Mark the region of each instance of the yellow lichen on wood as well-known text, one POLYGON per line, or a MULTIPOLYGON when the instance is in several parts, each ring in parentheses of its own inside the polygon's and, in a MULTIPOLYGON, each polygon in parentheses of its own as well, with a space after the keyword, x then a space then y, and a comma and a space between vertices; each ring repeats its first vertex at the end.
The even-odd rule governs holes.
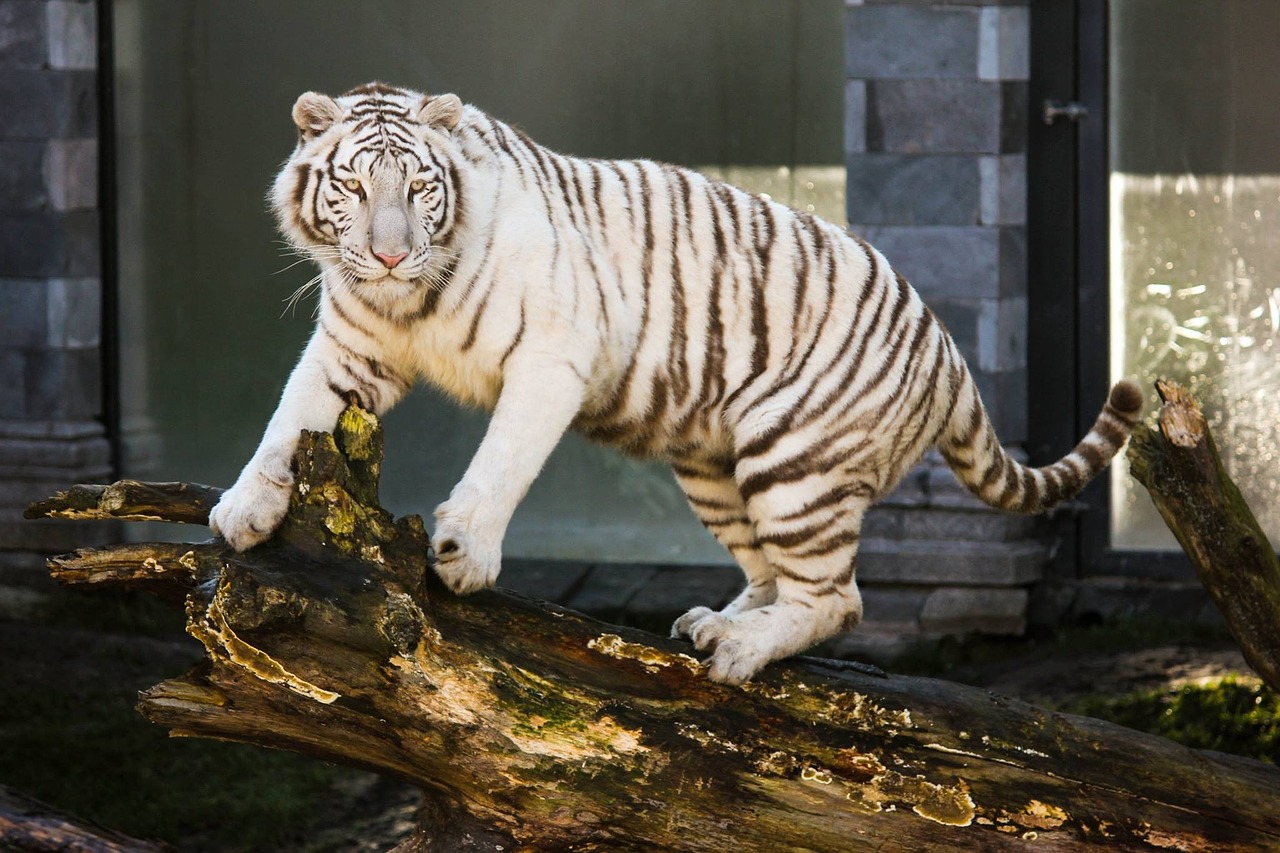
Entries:
POLYGON ((285 686, 293 692, 324 704, 330 704, 340 698, 340 694, 320 687, 290 672, 268 654, 241 639, 227 621, 222 609, 222 597, 226 588, 224 580, 210 602, 201 619, 189 619, 188 632, 201 641, 213 659, 223 658, 228 662, 249 672, 261 680, 285 686))
POLYGON ((679 653, 673 654, 646 645, 624 641, 618 634, 605 634, 588 641, 587 647, 606 655, 622 660, 634 660, 643 664, 648 671, 655 672, 662 668, 678 665, 683 666, 693 673, 700 673, 704 668, 702 664, 691 656, 679 653))
POLYGON ((1055 829, 1065 824, 1070 818, 1069 814, 1060 807, 1042 802, 1033 798, 1020 812, 1008 815, 1011 820, 1023 827, 1042 829, 1055 829))

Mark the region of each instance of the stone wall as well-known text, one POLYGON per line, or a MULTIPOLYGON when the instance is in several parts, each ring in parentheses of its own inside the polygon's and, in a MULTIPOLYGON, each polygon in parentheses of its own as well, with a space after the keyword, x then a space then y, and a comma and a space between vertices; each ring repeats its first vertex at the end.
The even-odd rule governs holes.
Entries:
MULTIPOLYGON (((875 244, 912 283, 951 332, 968 363, 1005 446, 1015 448, 1026 439, 1026 156, 1030 10, 1027 2, 885 0, 849 0, 846 11, 846 153, 849 227, 875 244)), ((859 641, 968 632, 1019 633, 1025 628, 1029 587, 1040 579, 1044 556, 1027 519, 994 514, 960 487, 935 453, 892 496, 869 515, 859 569, 868 617, 859 641)))
POLYGON ((31 500, 78 481, 99 481, 110 476, 109 448, 102 423, 100 219, 98 193, 98 146, 97 41, 94 3, 69 0, 0 0, 0 517, 0 589, 0 615, 8 602, 23 601, 34 578, 44 579, 42 552, 65 551, 96 533, 56 522, 23 522, 20 511, 31 500))

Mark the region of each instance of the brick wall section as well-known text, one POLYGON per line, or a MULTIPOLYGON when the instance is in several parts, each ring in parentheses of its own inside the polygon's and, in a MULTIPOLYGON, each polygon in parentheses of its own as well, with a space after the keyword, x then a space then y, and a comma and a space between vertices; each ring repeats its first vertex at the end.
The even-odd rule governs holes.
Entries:
MULTIPOLYGON (((1026 361, 1025 152, 1029 62, 1029 8, 1027 2, 887 0, 851 0, 846 7, 846 151, 849 226, 878 247, 921 293, 952 334, 968 363, 1005 445, 1015 447, 1026 438, 1027 390, 1026 361)), ((848 639, 853 645, 977 630, 992 633, 1019 633, 1025 628, 1030 586, 1040 579, 1044 556, 1027 519, 994 514, 960 487, 937 455, 932 453, 895 494, 869 514, 858 572, 866 604, 866 626, 848 639)))
POLYGON ((98 180, 97 54, 95 5, 79 0, 0 0, 0 519, 0 585, 9 585, 42 563, 39 552, 66 550, 93 533, 54 522, 38 523, 20 520, 25 503, 76 481, 99 480, 110 475, 109 453, 101 420, 101 297, 98 180))

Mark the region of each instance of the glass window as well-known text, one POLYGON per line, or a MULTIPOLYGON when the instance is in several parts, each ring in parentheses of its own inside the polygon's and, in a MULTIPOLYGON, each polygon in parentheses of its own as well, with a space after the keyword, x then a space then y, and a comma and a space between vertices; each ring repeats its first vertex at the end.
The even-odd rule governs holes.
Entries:
MULTIPOLYGON (((843 4, 838 0, 510 0, 263 3, 256 0, 116 0, 122 403, 126 475, 230 484, 253 450, 311 327, 312 302, 285 311, 285 301, 314 271, 283 253, 263 199, 271 178, 296 141, 289 110, 299 93, 311 89, 337 94, 372 79, 438 92, 452 91, 565 153, 604 157, 649 157, 693 166, 843 222, 843 4)), ((509 556, 697 563, 728 561, 728 555, 696 524, 666 467, 637 464, 571 436, 563 442, 518 513, 505 544, 509 556)), ((485 418, 419 389, 387 417, 388 459, 383 485, 384 502, 392 511, 428 514, 461 475, 482 434, 485 418)))
MULTIPOLYGON (((1280 28, 1280 4, 1270 0, 1112 0, 1110 6, 1111 312, 1113 376, 1136 375, 1146 389, 1162 375, 1188 385, 1203 402, 1227 466, 1274 543, 1280 542, 1280 279, 1280 147, 1274 142, 1280 125, 1280 85, 1274 39, 1280 28)), ((1118 468, 1112 479, 1112 544, 1121 548, 1172 549, 1177 547, 1140 485, 1118 468)))

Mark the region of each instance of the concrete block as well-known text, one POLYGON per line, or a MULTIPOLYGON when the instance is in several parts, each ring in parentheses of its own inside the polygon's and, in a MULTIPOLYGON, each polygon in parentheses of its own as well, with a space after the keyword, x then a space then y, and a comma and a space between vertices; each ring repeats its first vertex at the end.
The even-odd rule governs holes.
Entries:
POLYGON ((24 0, 1 0, 0 5, 0 67, 42 68, 47 61, 45 25, 46 17, 41 4, 24 0))
POLYGON ((17 138, 89 138, 97 135, 97 106, 96 73, 88 70, 50 70, 14 69, 0 76, 0 137, 17 138))
POLYGON ((1045 558, 1044 548, 1039 543, 1026 541, 1004 542, 897 541, 863 538, 859 556, 858 578, 863 582, 902 585, 943 584, 989 586, 1018 586, 1033 583, 1040 579, 1045 558))
POLYGON ((43 209, 50 205, 43 168, 46 146, 44 142, 27 140, 0 140, 0 210, 18 211, 43 209))
POLYGON ((902 532, 904 538, 955 543, 967 541, 993 543, 1019 541, 1032 533, 1033 520, 1027 516, 1013 515, 992 510, 979 510, 951 509, 934 507, 925 510, 905 511, 902 532))
POLYGON ((927 634, 955 634, 976 633, 998 635, 1019 635, 1025 632, 1027 607, 1029 595, 1026 589, 959 587, 947 587, 932 591, 920 613, 920 629, 927 634))
POLYGON ((896 633, 910 636, 919 632, 919 616, 929 593, 928 589, 905 587, 891 587, 868 584, 860 584, 864 608, 863 621, 859 627, 865 631, 879 633, 896 633))
POLYGON ((868 225, 909 226, 930 226, 935 225, 968 226, 978 223, 980 203, 980 184, 977 158, 957 156, 917 156, 897 154, 865 154, 851 157, 848 163, 847 201, 850 221, 868 225))
POLYGON ((0 327, 0 346, 6 349, 39 347, 48 345, 47 326, 49 289, 46 281, 38 279, 0 279, 0 327))
POLYGON ((978 76, 985 80, 1028 80, 1030 70, 1030 11, 1027 5, 1013 6, 993 6, 981 9, 979 20, 978 76))
POLYGON ((845 86, 845 104, 844 149, 847 159, 850 155, 862 153, 867 150, 866 82, 859 80, 847 80, 845 86))
POLYGON ((1068 618, 1087 623, 1112 622, 1124 619, 1145 618, 1182 622, 1195 622, 1203 617, 1208 594, 1198 581, 1156 581, 1116 576, 1095 576, 1080 581, 1068 618))
POLYGON ((1026 368, 997 372, 972 371, 975 381, 1001 442, 1006 446, 1024 442, 1027 437, 1028 395, 1028 380, 1026 368))
POLYGON ((938 320, 942 322, 967 363, 976 363, 978 356, 979 334, 979 321, 982 305, 990 300, 933 297, 925 300, 938 320))
MULTIPOLYGON (((876 246, 928 301, 936 297, 981 298, 1001 296, 1000 236, 995 229, 976 226, 911 227, 868 225, 856 225, 850 227, 876 246)), ((851 222, 861 222, 855 217, 851 216, 851 222)))
POLYGON ((106 440, 101 424, 91 420, 74 421, 66 420, 56 421, 29 419, 22 421, 5 420, 5 424, 20 423, 36 429, 47 428, 45 437, 28 437, 0 438, 0 488, 0 502, 7 506, 25 506, 30 502, 49 495, 71 483, 94 483, 111 474, 110 445, 106 440), (76 435, 58 434, 67 424, 79 429, 76 435))
POLYGON ((744 575, 737 566, 718 566, 714 567, 674 567, 661 569, 628 601, 622 619, 624 623, 663 633, 667 632, 675 619, 694 606, 706 606, 717 609, 728 603, 745 585, 744 575))
POLYGON ((101 308, 102 286, 101 280, 96 278, 50 279, 46 285, 47 295, 46 342, 51 347, 72 349, 98 346, 101 336, 101 308))
POLYGON ((63 277, 93 277, 99 275, 100 259, 100 234, 96 209, 66 212, 0 213, 0 276, 40 278, 63 277))
POLYGON ((970 8, 941 8, 932 6, 867 4, 848 8, 846 12, 846 76, 865 79, 892 78, 970 77, 978 72, 978 10, 970 8))
POLYGON ((563 602, 574 588, 578 586, 591 568, 589 564, 567 561, 505 560, 497 586, 538 599, 559 603, 563 602))
POLYGON ((885 539, 897 539, 902 537, 903 518, 906 510, 893 506, 878 505, 872 507, 864 517, 861 536, 885 539))
POLYGON ((0 350, 0 416, 8 418, 24 418, 28 415, 25 388, 25 357, 22 350, 5 348, 0 350))
POLYGON ((917 648, 926 640, 918 631, 906 635, 895 632, 879 632, 871 624, 839 635, 813 651, 813 655, 875 664, 891 671, 902 658, 917 648))
POLYGON ((998 83, 967 79, 943 79, 876 80, 867 84, 867 142, 869 150, 906 153, 998 153, 1001 145, 1002 91, 998 83))
POLYGON ((92 348, 75 350, 34 350, 26 352, 24 375, 26 390, 26 410, 29 417, 42 418, 86 418, 98 416, 102 411, 101 365, 99 349, 92 348))
POLYGON ((980 300, 977 321, 977 357, 976 368, 983 371, 998 372, 1026 368, 1027 334, 1027 297, 1010 297, 1002 299, 980 300))
POLYGON ((1026 231, 1025 227, 1014 227, 1006 226, 998 229, 999 265, 999 286, 998 295, 1005 297, 1027 295, 1027 254, 1026 231))
POLYGON ((50 203, 55 210, 63 211, 96 208, 98 204, 98 162, 97 141, 93 139, 56 139, 49 142, 43 170, 50 203))
POLYGON ((981 199, 981 225, 1008 225, 1021 226, 1026 224, 1026 157, 1021 153, 980 158, 981 199))
POLYGON ((657 575, 657 569, 647 566, 623 565, 594 565, 565 605, 611 622, 619 621, 629 601, 657 575))
POLYGON ((94 3, 81 0, 50 0, 47 4, 47 30, 49 65, 55 69, 97 69, 97 34, 96 7, 94 3))

